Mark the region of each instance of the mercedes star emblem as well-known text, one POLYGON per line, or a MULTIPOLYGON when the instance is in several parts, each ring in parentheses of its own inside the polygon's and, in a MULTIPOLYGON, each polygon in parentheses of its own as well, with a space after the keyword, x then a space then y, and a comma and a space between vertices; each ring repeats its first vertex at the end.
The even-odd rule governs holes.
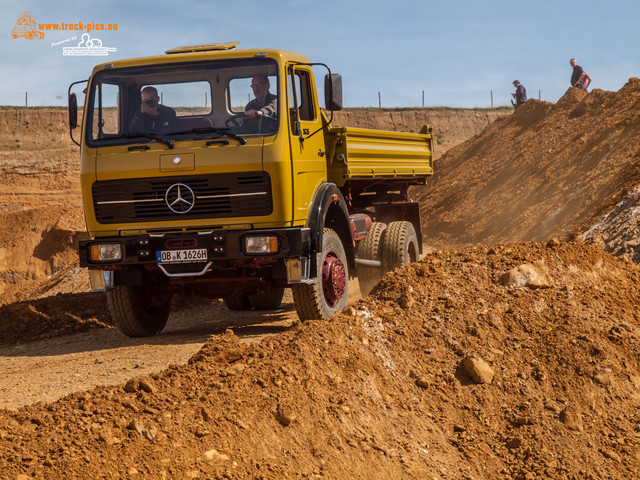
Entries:
POLYGON ((170 210, 179 214, 184 214, 190 211, 193 207, 195 203, 195 195, 192 189, 186 185, 181 183, 177 183, 170 186, 167 190, 165 196, 165 201, 170 210))

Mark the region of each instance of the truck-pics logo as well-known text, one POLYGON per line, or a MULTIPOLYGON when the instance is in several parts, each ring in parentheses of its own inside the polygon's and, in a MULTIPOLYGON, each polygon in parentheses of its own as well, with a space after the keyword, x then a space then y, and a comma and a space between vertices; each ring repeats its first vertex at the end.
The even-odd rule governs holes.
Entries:
POLYGON ((13 28, 11 34, 13 39, 17 39, 19 37, 23 37, 29 39, 37 38, 42 40, 44 37, 44 32, 38 30, 35 21, 35 16, 28 12, 23 12, 22 14, 18 15, 16 24, 13 28))
POLYGON ((26 11, 18 15, 16 23, 12 30, 11 35, 14 40, 20 37, 28 39, 44 39, 45 32, 52 31, 74 31, 78 32, 83 31, 87 32, 104 31, 117 31, 118 27, 118 23, 112 24, 99 23, 94 21, 86 23, 80 21, 76 21, 69 23, 65 22, 53 23, 36 23, 36 17, 30 11, 26 11))

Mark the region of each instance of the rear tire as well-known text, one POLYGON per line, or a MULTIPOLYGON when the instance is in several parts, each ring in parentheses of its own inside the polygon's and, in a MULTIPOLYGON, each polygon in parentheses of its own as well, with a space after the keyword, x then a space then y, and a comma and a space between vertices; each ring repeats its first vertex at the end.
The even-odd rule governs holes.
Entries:
POLYGON ((325 228, 323 234, 322 250, 317 255, 317 275, 312 283, 299 283, 291 285, 295 304, 298 315, 301 321, 316 319, 328 319, 345 307, 347 302, 349 274, 346 254, 340 238, 334 230, 325 228))
POLYGON ((382 246, 382 258, 383 272, 385 273, 401 266, 417 261, 419 256, 419 247, 416 233, 412 223, 405 221, 399 221, 395 222, 391 222, 383 235, 382 246))
POLYGON ((238 297, 234 297, 224 298, 223 302, 227 309, 234 311, 239 311, 250 310, 252 306, 248 296, 242 296, 238 297))
POLYGON ((117 286, 107 292, 107 299, 109 310, 115 326, 125 335, 131 337, 140 337, 157 335, 166 325, 169 315, 171 303, 171 295, 154 286, 145 285, 137 286, 117 286))
MULTIPOLYGON (((357 250, 357 257, 364 259, 381 261, 381 243, 383 234, 387 227, 385 223, 374 222, 365 239, 358 243, 357 250)), ((358 277, 361 294, 363 297, 368 295, 376 284, 380 281, 383 273, 381 267, 358 266, 358 277)))
POLYGON ((267 292, 249 296, 249 300, 252 306, 257 310, 271 310, 279 308, 282 302, 284 294, 284 290, 285 289, 281 288, 271 292, 267 292))

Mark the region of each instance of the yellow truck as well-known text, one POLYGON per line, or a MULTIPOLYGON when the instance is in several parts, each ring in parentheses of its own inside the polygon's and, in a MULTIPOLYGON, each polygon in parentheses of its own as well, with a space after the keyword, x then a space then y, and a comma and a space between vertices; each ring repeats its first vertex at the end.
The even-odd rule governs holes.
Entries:
POLYGON ((358 277, 362 293, 366 295, 385 272, 418 259, 423 245, 418 204, 408 197, 409 186, 424 184, 433 171, 433 137, 430 125, 417 134, 331 126, 333 111, 342 108, 342 81, 340 75, 298 53, 273 49, 239 49, 234 42, 174 48, 163 55, 116 61, 96 66, 88 80, 69 86, 69 120, 72 139, 81 147, 81 182, 86 226, 91 239, 79 242, 80 265, 88 268, 93 290, 106 290, 110 312, 116 326, 129 337, 159 334, 168 320, 172 294, 199 295, 223 300, 229 310, 278 309, 285 288, 291 288, 300 320, 329 318, 345 307, 351 279, 358 277), (77 140, 78 104, 71 87, 87 81, 80 134, 77 140), (323 86, 316 86, 314 72, 326 68, 323 86), (318 104, 323 95, 325 108, 318 104))

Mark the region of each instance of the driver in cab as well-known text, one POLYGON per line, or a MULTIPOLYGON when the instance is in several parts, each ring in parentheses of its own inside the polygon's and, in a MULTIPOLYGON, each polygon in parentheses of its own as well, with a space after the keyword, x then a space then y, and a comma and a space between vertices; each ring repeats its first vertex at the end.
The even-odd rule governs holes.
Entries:
POLYGON ((270 83, 267 76, 262 74, 257 74, 252 77, 251 86, 255 98, 248 103, 245 108, 243 126, 252 126, 257 128, 262 116, 266 116, 273 120, 275 119, 277 112, 277 96, 269 92, 270 83))

